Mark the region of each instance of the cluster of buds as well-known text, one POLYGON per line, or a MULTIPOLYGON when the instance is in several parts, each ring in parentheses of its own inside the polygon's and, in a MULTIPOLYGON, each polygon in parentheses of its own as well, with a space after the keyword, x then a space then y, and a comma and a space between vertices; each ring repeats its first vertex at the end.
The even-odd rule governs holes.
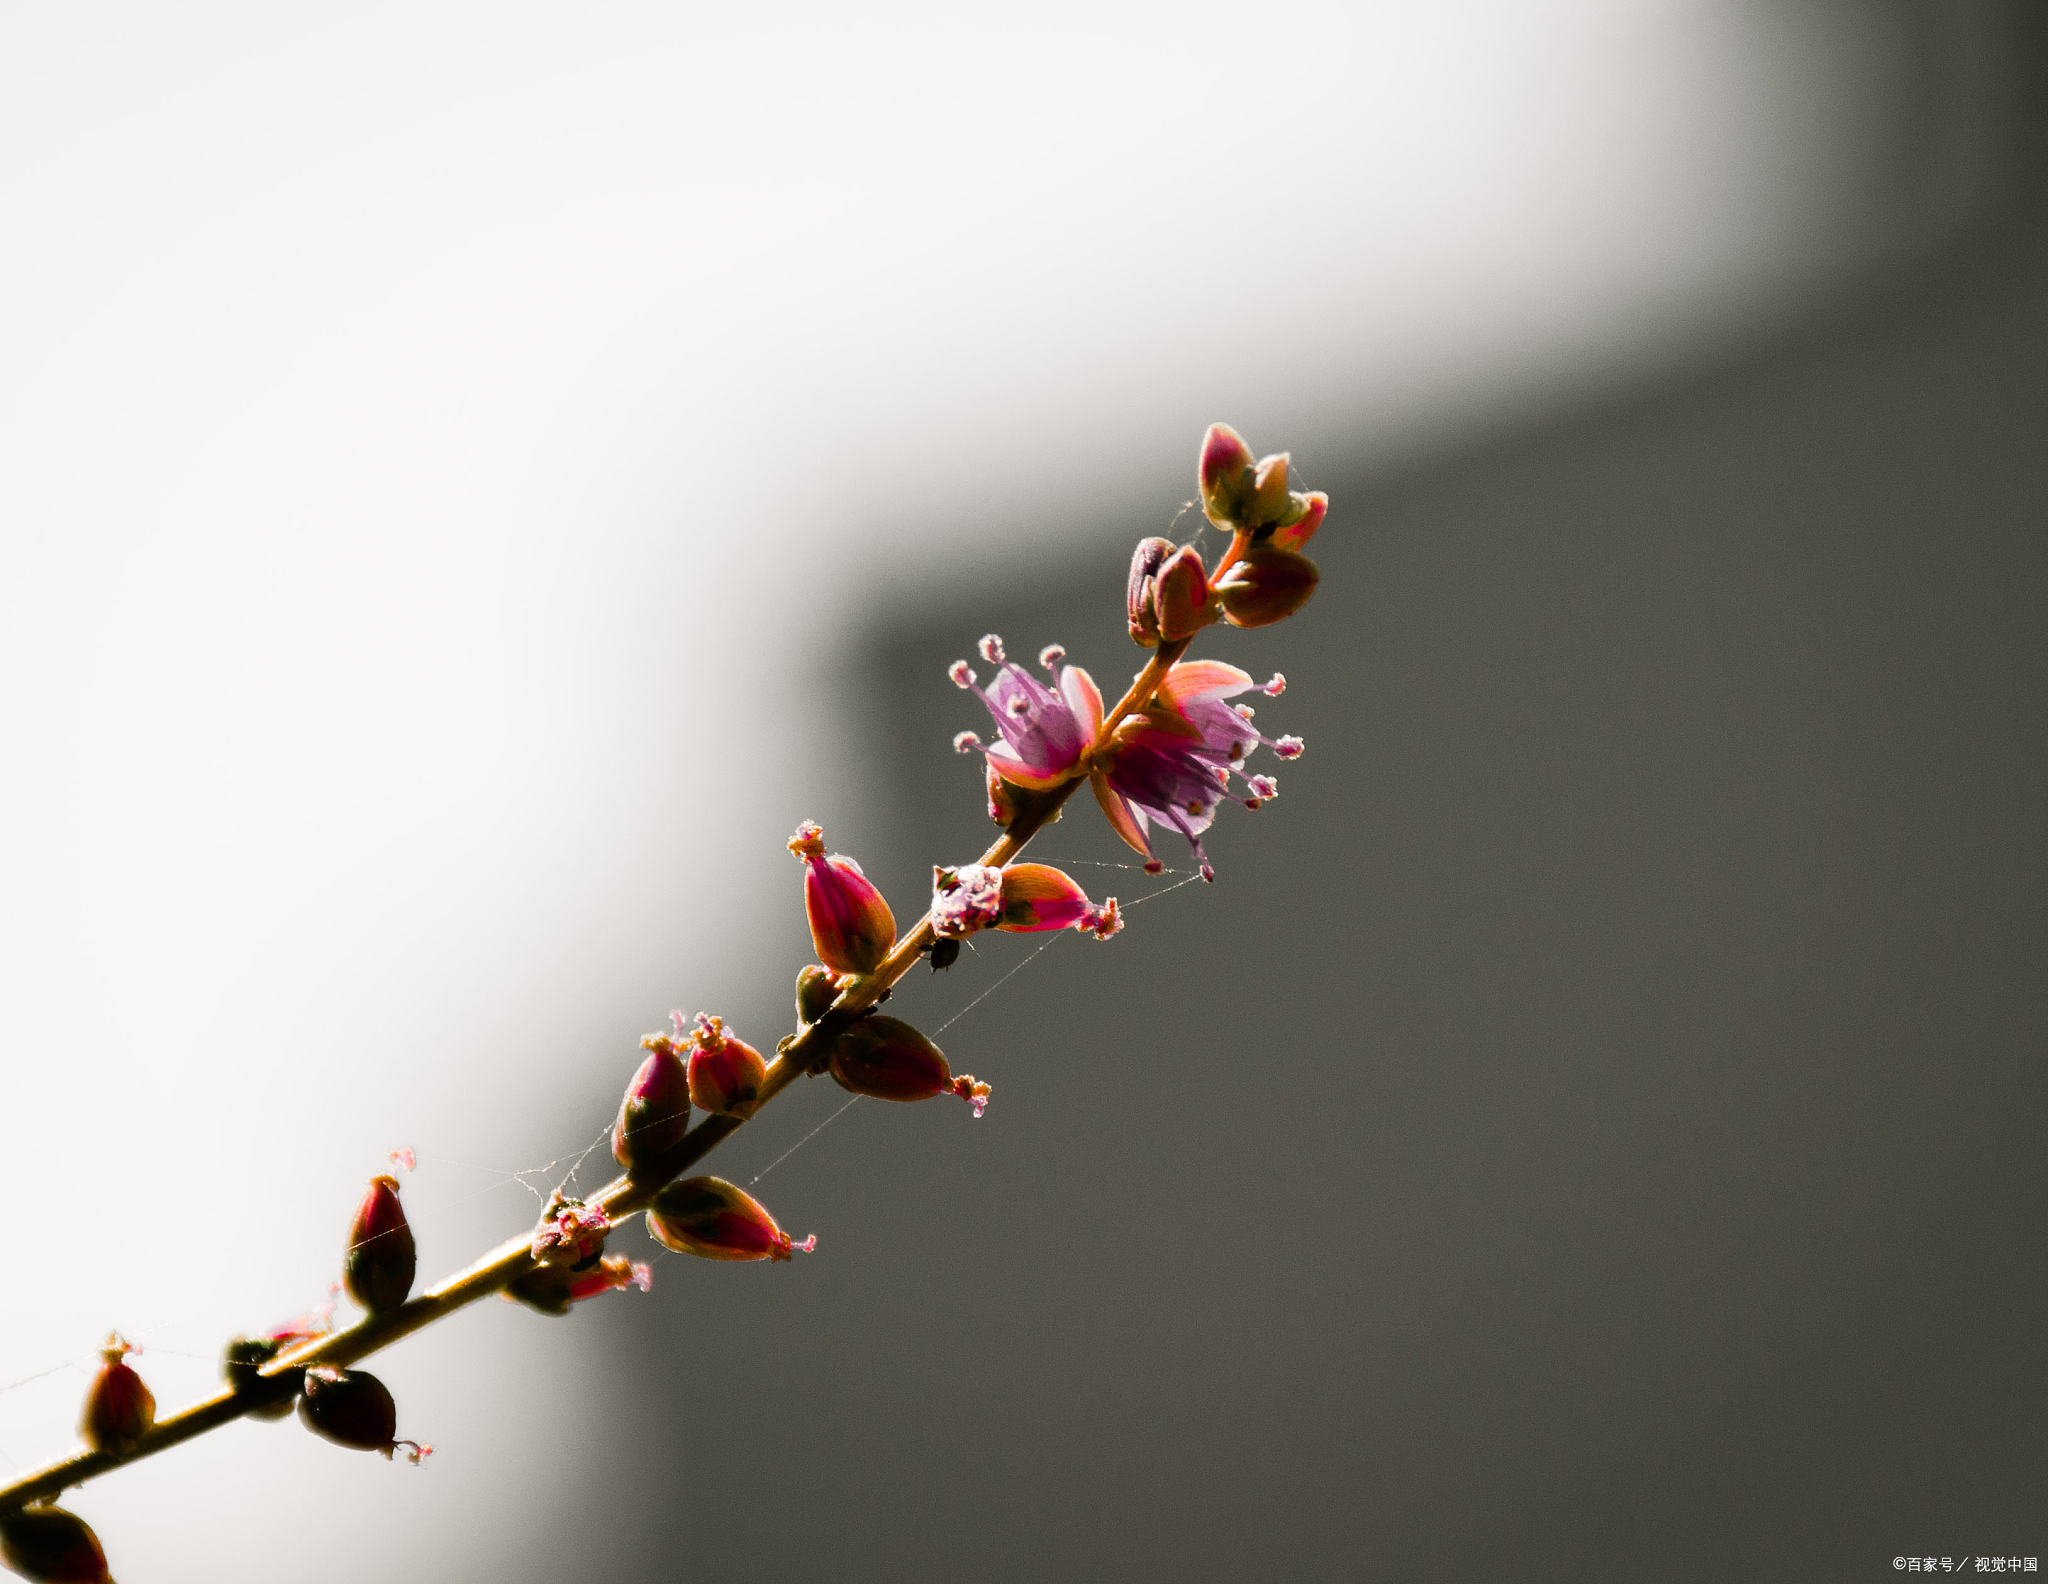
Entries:
POLYGON ((1212 576, 1197 549, 1158 538, 1143 539, 1134 553, 1127 586, 1127 622, 1131 639, 1145 647, 1187 639, 1218 620, 1246 628, 1268 625, 1291 616, 1309 600, 1321 575, 1302 551, 1321 526, 1329 500, 1323 492, 1302 493, 1289 488, 1289 454, 1280 452, 1255 461, 1244 441, 1227 425, 1215 424, 1205 436, 1198 467, 1203 508, 1208 521, 1233 535, 1212 576))

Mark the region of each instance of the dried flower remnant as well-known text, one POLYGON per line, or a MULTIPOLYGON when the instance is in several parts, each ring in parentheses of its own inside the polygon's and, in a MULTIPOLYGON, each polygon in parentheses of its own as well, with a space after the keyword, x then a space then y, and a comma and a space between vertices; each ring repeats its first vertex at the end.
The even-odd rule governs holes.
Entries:
POLYGON ((80 1433, 93 1451, 119 1455, 132 1450, 155 1424, 155 1399, 137 1372, 126 1361, 126 1355, 135 1350, 117 1334, 110 1334, 101 1352, 102 1365, 89 1386, 81 1416, 80 1433))
POLYGON ((416 1273, 416 1244, 398 1196, 399 1184, 395 1177, 383 1175, 373 1179, 353 1221, 343 1263, 343 1283, 351 1298, 369 1313, 380 1313, 400 1306, 408 1296, 416 1273))
POLYGON ((935 867, 931 918, 935 934, 942 939, 959 939, 988 928, 1020 933, 1075 928, 1107 939, 1123 927, 1115 898, 1098 909, 1078 884, 1060 870, 1044 864, 1018 863, 1003 867, 973 864, 953 868, 935 867))
POLYGON ((762 1054, 741 1039, 725 1032, 722 1019, 699 1012, 690 1035, 691 1049, 688 1066, 689 1096, 698 1107, 711 1113, 749 1116, 765 1082, 766 1065, 762 1054))
POLYGON ((896 934, 893 913, 877 888, 865 878, 858 864, 848 856, 825 854, 821 827, 807 820, 788 843, 789 850, 806 864, 805 903, 817 956, 826 967, 843 974, 871 974, 894 945, 896 934))
POLYGON ((395 1438, 396 1414, 392 1395, 378 1378, 364 1371, 319 1366, 308 1370, 298 1405, 299 1418, 308 1429, 339 1445, 352 1449, 380 1452, 388 1461, 399 1449, 406 1449, 407 1462, 417 1465, 432 1452, 432 1446, 395 1438))
MULTIPOLYGON (((1179 831, 1190 843, 1205 881, 1215 876, 1200 837, 1213 821, 1216 806, 1229 795, 1229 775, 1240 770, 1249 754, 1262 742, 1283 759, 1298 757, 1304 746, 1298 737, 1267 738, 1251 725, 1249 707, 1231 707, 1222 701, 1255 687, 1250 674, 1212 660, 1175 664, 1148 706, 1120 723, 1109 744, 1097 754, 1091 780, 1097 799, 1119 835, 1146 858, 1148 871, 1159 868, 1146 832, 1153 821, 1179 831)), ((1242 800, 1251 808, 1278 792, 1271 777, 1263 777, 1263 791, 1242 800)))
POLYGON ((649 1052, 626 1089, 612 1133, 612 1153, 620 1165, 630 1169, 665 1152, 684 1137, 690 1114, 688 1069, 675 1041, 663 1034, 651 1034, 642 1038, 641 1046, 649 1052))
MULTIPOLYGON (((977 673, 963 661, 955 661, 948 673, 961 688, 976 693, 992 716, 1002 740, 984 750, 992 776, 1015 787, 1040 790, 1055 786, 1075 775, 1101 726, 1104 708, 1099 690, 1085 669, 1061 664, 1065 651, 1054 644, 1044 654, 1055 657, 1046 668, 1054 673, 1054 687, 1045 686, 1016 663, 1003 660, 986 690, 979 687, 977 673)), ((992 811, 1000 808, 996 785, 990 785, 992 811)), ((985 657, 991 647, 991 637, 983 640, 985 657)), ((995 640, 992 652, 1001 655, 1000 640, 995 640)))
POLYGON ((0 1563, 34 1584, 110 1584, 104 1552, 93 1530, 73 1513, 54 1506, 35 1506, 0 1513, 0 1563))
POLYGON ((944 1055, 926 1036, 901 1019, 876 1014, 856 1022, 833 1043, 828 1069, 840 1086, 858 1095, 899 1102, 914 1102, 949 1093, 969 1103, 976 1119, 983 1114, 991 1093, 990 1086, 968 1075, 954 1076, 944 1055))
POLYGON ((650 1233, 668 1249, 722 1261, 789 1261, 793 1251, 812 1252, 816 1246, 816 1235, 794 1243, 762 1205, 731 1183, 715 1177, 703 1176, 672 1183, 660 1190, 646 1214, 650 1233))

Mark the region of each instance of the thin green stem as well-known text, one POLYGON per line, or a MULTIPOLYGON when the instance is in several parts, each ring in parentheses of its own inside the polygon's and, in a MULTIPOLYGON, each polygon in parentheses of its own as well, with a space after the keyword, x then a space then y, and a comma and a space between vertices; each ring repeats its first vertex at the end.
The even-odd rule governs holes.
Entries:
MULTIPOLYGON (((528 1231, 508 1240, 442 1282, 389 1311, 371 1314, 281 1354, 261 1370, 261 1379, 276 1386, 236 1392, 225 1389, 160 1420, 130 1449, 122 1453, 77 1451, 0 1488, 0 1511, 55 1498, 62 1491, 219 1427, 278 1397, 289 1375, 306 1366, 352 1364, 502 1288, 534 1268, 528 1231)), ((800 1075, 818 1068, 840 1032, 879 1001, 910 968, 934 938, 928 912, 872 973, 851 982, 824 1016, 803 1027, 779 1047, 754 1110, 769 1102, 800 1075)), ((658 1192, 744 1125, 738 1116, 705 1116, 668 1150, 607 1184, 587 1201, 617 1223, 647 1206, 658 1192)), ((1021 796, 1011 825, 980 859, 984 865, 1006 865, 1052 820, 1087 777, 1080 774, 1054 788, 1021 796)), ((1124 718, 1147 703, 1191 639, 1161 645, 1106 719, 1093 747, 1101 747, 1124 718)))

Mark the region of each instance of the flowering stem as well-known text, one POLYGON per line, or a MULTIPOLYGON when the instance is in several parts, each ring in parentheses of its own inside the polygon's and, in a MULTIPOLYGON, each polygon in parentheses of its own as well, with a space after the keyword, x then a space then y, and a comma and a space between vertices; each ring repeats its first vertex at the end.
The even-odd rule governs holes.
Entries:
MULTIPOLYGON (((262 1369, 256 1390, 224 1390, 160 1419, 132 1447, 120 1452, 82 1450, 0 1487, 0 1512, 58 1496, 63 1490, 224 1425, 258 1406, 277 1401, 298 1369, 315 1365, 347 1366, 505 1286, 533 1269, 530 1232, 522 1232, 425 1292, 389 1310, 362 1318, 281 1354, 262 1369)), ((818 1070, 839 1034, 886 995, 935 939, 929 912, 869 975, 854 978, 824 1015, 781 1043, 751 1114, 804 1073, 818 1070)), ((587 1201, 616 1223, 647 1207, 657 1192, 741 1128, 744 1117, 707 1114, 671 1147, 614 1180, 587 1201)), ((1087 777, 1080 774, 1045 792, 1020 794, 1011 825, 978 861, 993 868, 1005 865, 1052 819, 1087 777)), ((1104 744, 1120 721, 1146 704, 1192 639, 1162 643, 1105 720, 1093 747, 1104 744)))

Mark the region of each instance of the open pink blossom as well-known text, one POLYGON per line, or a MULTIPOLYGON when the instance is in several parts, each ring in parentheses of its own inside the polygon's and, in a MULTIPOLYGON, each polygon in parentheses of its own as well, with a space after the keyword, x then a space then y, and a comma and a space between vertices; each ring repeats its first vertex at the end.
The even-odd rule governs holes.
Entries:
MULTIPOLYGON (((1055 682, 1050 688, 1004 657, 999 640, 983 639, 982 653, 998 667, 987 689, 980 688, 978 675, 963 659, 948 670, 956 684, 980 697, 994 719, 1001 741, 984 749, 990 769, 1014 785, 1040 790, 1056 786, 1075 774, 1101 726, 1104 713, 1101 694, 1085 669, 1060 664, 1065 650, 1050 645, 1041 657, 1055 682)), ((979 745, 979 739, 965 733, 958 743, 966 752, 979 745)))
POLYGON ((1200 661, 1174 665, 1148 707, 1123 721, 1094 763, 1091 779, 1097 799, 1121 838, 1148 858, 1148 871, 1160 868, 1146 835, 1150 821, 1178 830, 1190 843, 1205 881, 1215 876, 1200 838, 1226 796, 1254 808, 1278 792, 1272 777, 1260 777, 1251 797, 1241 798, 1230 791, 1230 778, 1262 742, 1284 760, 1299 756, 1304 744, 1296 737, 1267 738, 1251 724, 1251 709, 1222 702, 1257 685, 1249 674, 1220 662, 1200 661))

